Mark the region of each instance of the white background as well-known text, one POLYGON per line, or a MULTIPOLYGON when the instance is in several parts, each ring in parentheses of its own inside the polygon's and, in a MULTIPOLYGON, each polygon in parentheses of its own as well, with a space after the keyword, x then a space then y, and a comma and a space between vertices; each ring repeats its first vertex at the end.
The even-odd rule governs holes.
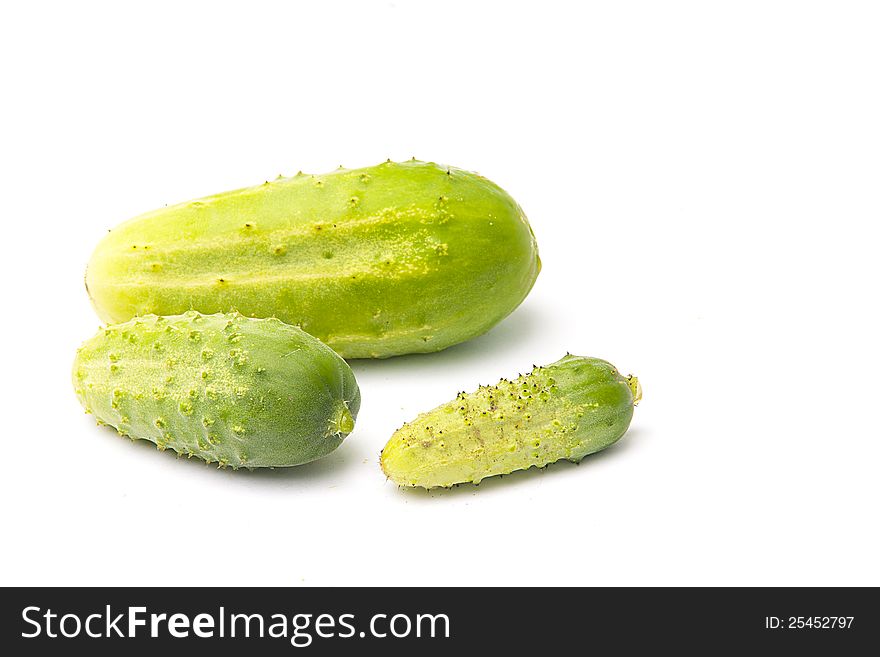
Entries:
POLYGON ((0 12, 2 207, 2 436, 0 584, 528 585, 878 585, 878 398, 877 223, 880 218, 880 18, 876 3, 840 2, 398 2, 295 2, 7 3, 0 12), (68 379, 74 351, 99 325, 81 283, 86 260, 107 229, 145 210, 303 170, 317 173, 415 156, 479 171, 509 191, 527 211, 538 239, 544 270, 521 308, 484 337, 438 354, 353 364, 364 398, 356 429, 337 452, 314 464, 283 471, 225 472, 115 437, 81 412, 68 379), (640 377, 645 393, 629 432, 618 445, 575 466, 564 464, 447 491, 405 491, 385 481, 376 461, 394 428, 455 394, 557 359, 567 351, 605 358, 640 377))

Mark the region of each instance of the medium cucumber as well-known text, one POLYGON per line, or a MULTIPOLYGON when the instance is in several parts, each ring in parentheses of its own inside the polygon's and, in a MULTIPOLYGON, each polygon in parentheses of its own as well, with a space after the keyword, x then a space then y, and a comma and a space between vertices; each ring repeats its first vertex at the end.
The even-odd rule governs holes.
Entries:
POLYGON ((178 316, 160 317, 149 315, 103 329, 79 349, 73 367, 73 383, 81 404, 103 424, 114 426, 121 435, 154 442, 159 448, 235 468, 290 466, 311 461, 332 452, 353 429, 360 402, 360 393, 351 369, 336 353, 305 332, 275 319, 255 320, 236 314, 203 315, 189 312, 178 316))
POLYGON ((446 487, 465 482, 479 483, 482 479, 536 466, 541 467, 562 459, 578 462, 586 455, 604 449, 618 440, 629 426, 634 406, 642 396, 637 377, 623 377, 613 365, 603 360, 567 355, 560 360, 511 381, 504 379, 495 386, 484 386, 472 393, 460 393, 455 399, 421 415, 395 432, 381 454, 381 466, 387 477, 401 486, 446 487))
POLYGON ((422 161, 388 162, 376 166, 321 175, 298 175, 165 208, 136 217, 110 232, 99 244, 87 267, 86 285, 98 314, 107 322, 119 322, 144 314, 174 315, 192 309, 207 313, 235 310, 252 317, 277 317, 318 337, 345 358, 384 357, 413 352, 433 352, 480 335, 513 311, 528 294, 541 268, 534 236, 521 207, 497 185, 474 173, 422 161))

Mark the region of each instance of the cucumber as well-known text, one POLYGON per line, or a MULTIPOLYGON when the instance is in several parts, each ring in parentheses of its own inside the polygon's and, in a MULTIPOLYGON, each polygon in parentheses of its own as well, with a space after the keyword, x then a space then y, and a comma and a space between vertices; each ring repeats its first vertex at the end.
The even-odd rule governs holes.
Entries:
POLYGON ((608 361, 569 355, 550 365, 538 368, 512 381, 504 379, 496 386, 484 386, 471 393, 460 393, 455 399, 421 415, 395 432, 381 453, 380 465, 387 477, 399 486, 445 487, 468 482, 477 484, 486 477, 501 475, 535 466, 540 467, 564 459, 575 462, 616 442, 629 427, 634 406, 641 399, 641 389, 636 376, 623 376, 608 361))
POLYGON ((482 334, 514 310, 530 291, 541 267, 534 235, 520 206, 499 187, 478 174, 416 160, 318 175, 302 174, 161 209, 134 218, 108 233, 97 247, 87 267, 86 287, 102 320, 117 323, 142 314, 174 315, 193 308, 206 314, 234 310, 250 317, 276 317, 317 337, 345 358, 382 358, 400 354, 437 351, 482 334))
POLYGON ((317 459, 333 451, 353 429, 360 402, 359 389, 349 365, 329 348, 303 331, 274 319, 256 320, 236 314, 204 315, 191 311, 182 315, 165 317, 150 315, 104 328, 78 350, 73 367, 73 383, 77 395, 86 412, 94 414, 99 423, 115 427, 122 436, 154 442, 160 450, 171 449, 179 455, 194 456, 222 466, 254 468, 292 466, 317 459))

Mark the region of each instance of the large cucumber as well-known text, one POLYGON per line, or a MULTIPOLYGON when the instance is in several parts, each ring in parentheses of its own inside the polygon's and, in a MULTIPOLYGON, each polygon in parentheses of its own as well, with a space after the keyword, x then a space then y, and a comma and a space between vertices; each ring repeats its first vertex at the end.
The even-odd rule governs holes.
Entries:
POLYGON ((122 436, 153 441, 158 447, 235 468, 290 466, 311 461, 332 452, 353 429, 360 402, 360 392, 350 367, 331 349, 303 331, 275 319, 257 320, 234 314, 203 315, 189 311, 183 315, 166 317, 146 316, 104 328, 78 350, 73 369, 73 384, 83 407, 102 423, 115 427, 122 436))
POLYGON ((193 309, 206 313, 236 310, 250 317, 277 317, 318 337, 345 358, 384 357, 407 353, 436 351, 484 333, 518 306, 530 290, 541 268, 534 236, 521 207, 497 185, 474 173, 421 161, 389 162, 368 168, 336 171, 325 175, 298 175, 165 208, 136 217, 110 232, 99 244, 87 267, 86 285, 98 314, 107 322, 117 322, 148 313, 171 315, 193 309))
POLYGON ((634 406, 642 396, 637 377, 624 377, 610 363, 597 359, 568 355, 557 362, 510 381, 502 380, 497 386, 485 386, 472 393, 461 393, 453 400, 421 415, 395 432, 381 454, 381 466, 387 477, 401 486, 444 487, 466 482, 478 483, 485 478, 535 466, 541 467, 562 459, 578 462, 586 455, 604 449, 618 440, 629 426, 634 406))

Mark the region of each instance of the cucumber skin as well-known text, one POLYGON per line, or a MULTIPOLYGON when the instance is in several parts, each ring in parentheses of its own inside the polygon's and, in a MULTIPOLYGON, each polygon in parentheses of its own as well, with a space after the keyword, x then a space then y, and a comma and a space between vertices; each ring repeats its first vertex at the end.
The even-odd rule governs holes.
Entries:
POLYGON ((482 386, 473 393, 460 393, 455 399, 419 416, 396 431, 382 451, 380 464, 387 477, 400 486, 447 487, 460 483, 478 483, 485 478, 535 466, 542 467, 562 459, 578 462, 585 456, 610 446, 624 434, 630 424, 634 405, 642 396, 637 377, 624 377, 608 362, 598 359, 567 355, 551 365, 539 367, 513 381, 503 379, 497 386, 482 386))
POLYGON ((174 315, 190 309, 211 313, 234 310, 251 317, 275 317, 305 329, 346 358, 380 358, 409 353, 434 352, 483 334, 514 310, 529 293, 541 268, 533 232, 520 206, 498 186, 479 175, 451 167, 413 160, 314 176, 302 174, 161 209, 130 220, 107 234, 97 247, 87 267, 86 286, 98 314, 105 322, 119 322, 144 314, 174 315))
POLYGON ((73 367, 73 383, 80 402, 100 423, 115 427, 121 435, 154 442, 159 447, 222 466, 254 468, 292 466, 317 459, 334 450, 351 431, 360 405, 360 393, 351 369, 338 355, 307 333, 274 319, 258 320, 235 314, 203 315, 191 311, 179 316, 159 317, 152 315, 104 328, 78 350, 73 367))

